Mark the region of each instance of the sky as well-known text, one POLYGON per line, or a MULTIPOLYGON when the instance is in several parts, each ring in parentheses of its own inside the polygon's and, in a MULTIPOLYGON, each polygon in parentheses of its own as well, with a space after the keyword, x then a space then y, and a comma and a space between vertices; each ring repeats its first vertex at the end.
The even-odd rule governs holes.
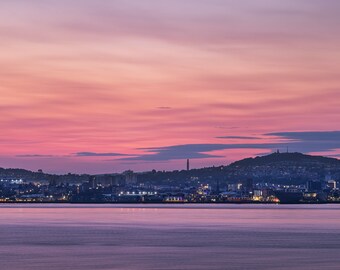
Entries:
POLYGON ((57 173, 111 173, 131 169, 136 171, 185 169, 188 157, 193 168, 216 165, 225 165, 242 158, 267 154, 277 150, 340 157, 340 26, 340 2, 335 0, 134 0, 1 0, 0 6, 0 167, 22 168, 57 173))

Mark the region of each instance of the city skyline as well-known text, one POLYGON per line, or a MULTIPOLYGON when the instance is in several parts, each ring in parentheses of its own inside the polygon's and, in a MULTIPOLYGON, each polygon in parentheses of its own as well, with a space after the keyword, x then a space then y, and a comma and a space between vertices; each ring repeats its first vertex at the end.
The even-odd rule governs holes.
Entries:
POLYGON ((229 0, 193 1, 132 0, 99 2, 85 0, 65 1, 20 1, 12 0, 0 2, 0 64, 2 68, 0 73, 1 143, 0 167, 14 167, 56 173, 98 173, 119 172, 129 169, 138 171, 184 169, 188 158, 192 168, 214 165, 224 165, 241 158, 269 153, 277 149, 336 157, 340 156, 340 127, 338 123, 340 108, 339 70, 340 66, 340 31, 336 27, 340 22, 340 5, 339 1, 303 0, 274 1, 257 0, 233 1, 229 0))

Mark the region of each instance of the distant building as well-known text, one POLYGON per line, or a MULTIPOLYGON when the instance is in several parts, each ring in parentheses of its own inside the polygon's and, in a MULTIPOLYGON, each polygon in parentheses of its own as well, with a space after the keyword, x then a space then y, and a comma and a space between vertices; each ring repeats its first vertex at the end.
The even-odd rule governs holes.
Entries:
POLYGON ((266 198, 267 197, 274 196, 275 194, 273 190, 269 188, 265 188, 263 189, 262 190, 262 196, 266 198))
POLYGON ((228 191, 233 192, 234 192, 240 189, 242 185, 240 184, 228 184, 227 189, 228 187, 228 191))
POLYGON ((329 180, 327 183, 328 188, 333 189, 331 190, 337 189, 337 182, 334 180, 329 180))
POLYGON ((111 186, 113 185, 113 176, 111 175, 99 175, 94 177, 96 177, 97 186, 98 185, 100 185, 104 187, 111 186))
POLYGON ((321 191, 322 189, 322 182, 320 181, 307 181, 307 191, 310 192, 314 192, 321 191))
POLYGON ((253 190, 253 180, 252 178, 248 178, 245 182, 245 191, 250 192, 254 191, 253 190))
POLYGON ((128 185, 136 185, 137 183, 137 176, 133 171, 129 170, 127 172, 126 170, 123 174, 125 177, 125 184, 128 185))
POLYGON ((190 169, 190 161, 191 160, 187 159, 187 171, 191 170, 190 169))
POLYGON ((253 191, 253 179, 249 178, 245 180, 244 180, 237 184, 234 184, 228 185, 228 190, 231 191, 236 191, 238 190, 243 192, 248 193, 253 191))

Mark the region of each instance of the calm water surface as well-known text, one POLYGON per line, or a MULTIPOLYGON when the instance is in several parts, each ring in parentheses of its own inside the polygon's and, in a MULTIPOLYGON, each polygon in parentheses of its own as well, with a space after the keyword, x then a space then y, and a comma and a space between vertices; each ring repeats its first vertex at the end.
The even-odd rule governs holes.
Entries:
POLYGON ((196 270, 207 269, 340 269, 340 205, 303 205, 293 206, 271 205, 131 205, 0 205, 0 270, 59 270, 134 269, 191 269, 196 270))

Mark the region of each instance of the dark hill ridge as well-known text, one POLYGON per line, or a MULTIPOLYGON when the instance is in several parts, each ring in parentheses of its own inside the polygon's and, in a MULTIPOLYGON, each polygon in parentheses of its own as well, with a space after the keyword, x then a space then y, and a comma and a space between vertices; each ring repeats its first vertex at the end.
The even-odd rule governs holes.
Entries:
POLYGON ((233 163, 228 166, 232 168, 239 167, 243 167, 264 166, 268 166, 282 164, 291 164, 293 163, 301 166, 317 164, 322 165, 336 166, 340 166, 340 160, 333 158, 326 157, 320 156, 316 156, 308 155, 300 153, 273 153, 266 156, 260 156, 253 158, 247 158, 233 163))
MULTIPOLYGON (((227 166, 209 167, 189 170, 159 171, 154 170, 149 172, 137 173, 139 183, 153 184, 158 185, 185 186, 190 186, 202 183, 207 183, 215 185, 217 182, 224 183, 235 183, 251 177, 255 182, 265 182, 291 184, 300 184, 304 183, 308 180, 323 180, 328 174, 335 180, 340 181, 340 160, 333 158, 318 156, 307 155, 299 153, 274 153, 266 156, 262 156, 253 158, 247 158, 233 163, 227 166)), ((4 169, 0 168, 0 179, 10 179, 17 178, 24 179, 28 181, 49 181, 54 180, 57 176, 58 182, 67 183, 82 183, 89 180, 89 175, 78 175, 74 174, 60 175, 59 176, 35 172, 19 169, 4 169)))
POLYGON ((336 180, 340 181, 340 160, 333 158, 318 156, 307 155, 299 153, 275 153, 261 157, 249 158, 235 162, 226 167, 225 170, 228 180, 233 181, 244 178, 252 178, 256 182, 267 182, 285 184, 302 184, 309 180, 324 180, 330 177, 336 180))
POLYGON ((274 153, 269 155, 253 158, 249 158, 235 162, 227 166, 210 167, 198 169, 166 172, 157 171, 140 174, 138 178, 141 182, 156 184, 171 185, 187 185, 203 183, 208 183, 214 185, 218 182, 223 183, 236 183, 250 178, 257 182, 267 182, 283 184, 304 184, 309 180, 324 180, 328 174, 335 180, 340 180, 340 160, 336 159, 319 156, 314 156, 297 153, 274 153))

